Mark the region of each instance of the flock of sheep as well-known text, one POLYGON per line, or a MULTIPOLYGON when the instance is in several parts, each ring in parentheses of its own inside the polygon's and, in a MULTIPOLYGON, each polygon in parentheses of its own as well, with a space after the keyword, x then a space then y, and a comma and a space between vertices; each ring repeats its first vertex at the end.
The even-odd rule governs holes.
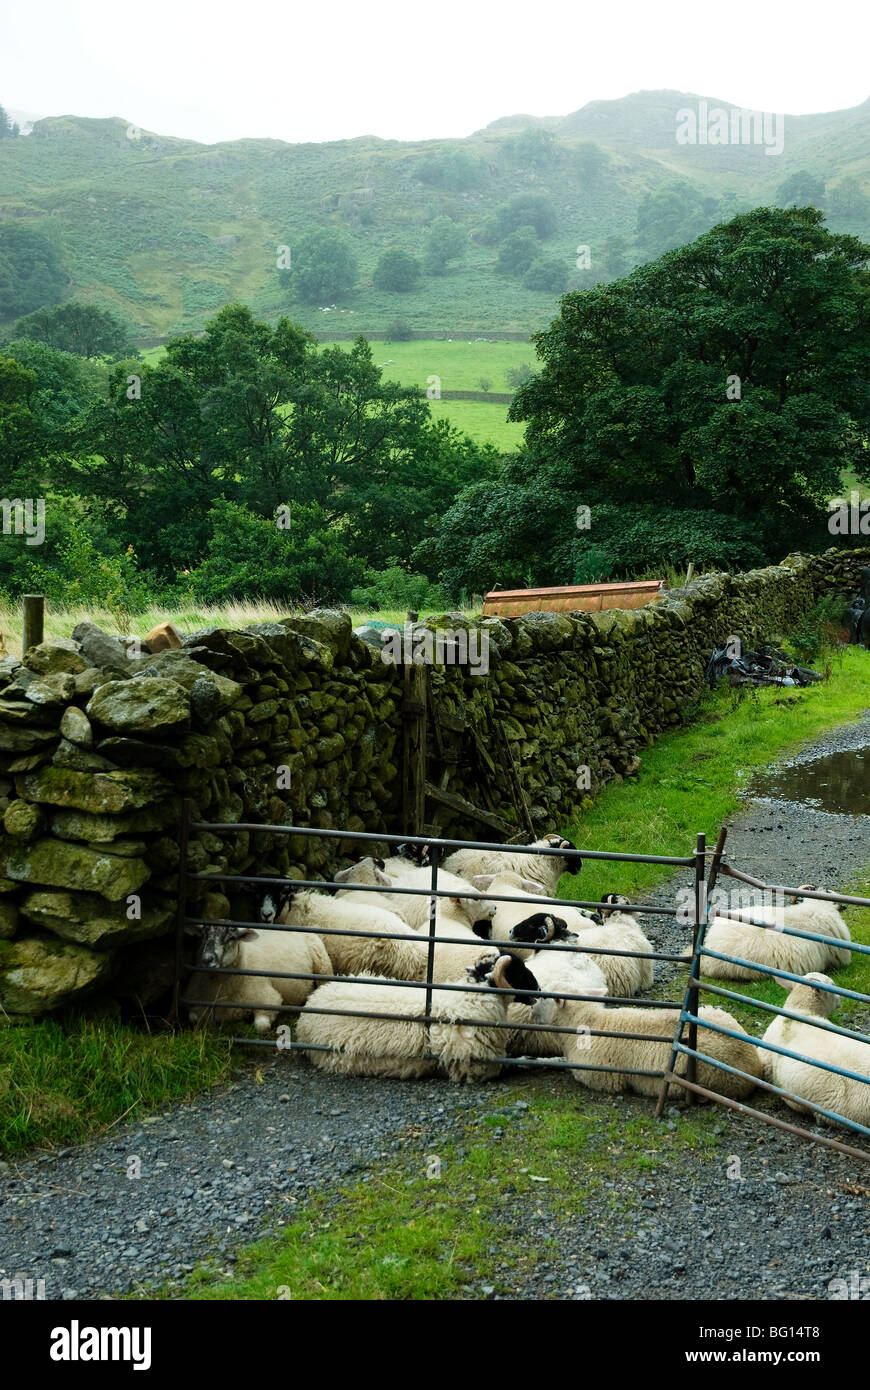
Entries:
MULTIPOLYGON (((577 854, 569 841, 552 834, 534 843, 549 855, 462 848, 445 859, 437 887, 451 896, 433 898, 425 851, 413 845, 385 861, 368 857, 335 875, 338 890, 284 889, 266 894, 260 912, 264 928, 233 927, 220 922, 200 925, 191 1021, 209 1017, 251 1019, 261 1034, 273 1028, 283 1005, 299 1011, 296 1038, 315 1067, 334 1073, 409 1078, 444 1072, 451 1080, 478 1081, 498 1075, 505 1057, 562 1058, 577 1082, 593 1090, 659 1095, 662 1071, 669 1066, 677 1016, 672 1008, 613 1005, 607 1001, 632 999, 653 986, 653 948, 620 897, 609 893, 595 912, 562 904, 546 908, 538 899, 555 897, 559 878, 577 854), (426 981, 430 955, 432 984, 428 1014, 426 981), (216 974, 215 969, 262 972, 258 974, 216 974), (345 976, 319 984, 316 976, 345 976)), ((870 1078, 870 1042, 831 1030, 825 1021, 837 1004, 825 968, 849 965, 849 932, 836 905, 800 897, 784 911, 784 926, 826 938, 814 941, 720 917, 708 925, 706 947, 748 963, 705 960, 704 973, 726 979, 758 979, 752 963, 806 978, 791 989, 784 1007, 808 1022, 776 1016, 764 1040, 870 1078)), ((755 1046, 730 1013, 703 1005, 698 1049, 733 1072, 699 1059, 695 1078, 700 1085, 737 1100, 749 1095, 760 1077, 857 1122, 870 1125, 870 1084, 755 1046)), ((679 1054, 676 1071, 685 1072, 686 1056, 679 1054)))

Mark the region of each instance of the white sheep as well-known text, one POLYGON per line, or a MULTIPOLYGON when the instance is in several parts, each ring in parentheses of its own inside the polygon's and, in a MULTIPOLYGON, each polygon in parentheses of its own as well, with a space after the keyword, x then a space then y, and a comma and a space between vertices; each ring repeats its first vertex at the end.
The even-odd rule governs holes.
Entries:
MULTIPOLYGON (((570 1027, 575 1031, 561 1034, 563 1054, 567 1061, 583 1065, 613 1067, 614 1071, 572 1070, 574 1080, 592 1090, 608 1092, 630 1091, 649 1096, 658 1096, 661 1086, 660 1077, 629 1075, 630 1071, 664 1071, 669 1065, 679 1014, 674 1010, 625 1006, 606 1008, 602 1002, 542 998, 532 1006, 535 1022, 570 1027), (594 1035, 592 1030, 637 1034, 652 1034, 661 1041, 594 1035)), ((698 1027, 698 1049, 754 1077, 762 1075, 757 1050, 749 1038, 736 1039, 698 1027)), ((696 1075, 697 1083, 731 1098, 742 1098, 753 1091, 755 1083, 698 1060, 696 1075)), ((740 1026, 732 1016, 721 1009, 702 1006, 698 1017, 741 1033, 740 1026)), ((687 1058, 684 1053, 677 1053, 676 1074, 685 1074, 687 1058)), ((686 1099, 684 1088, 671 1084, 667 1092, 676 1099, 686 1099)))
MULTIPOLYGON (((522 936, 513 934, 522 923, 527 922, 534 911, 534 900, 543 896, 550 896, 539 882, 525 877, 513 870, 503 870, 496 874, 475 874, 472 879, 473 886, 495 899, 500 896, 520 897, 530 902, 494 902, 495 912, 492 920, 491 939, 503 941, 535 941, 535 935, 522 936)), ((544 910, 554 913, 562 920, 569 931, 576 932, 584 931, 595 924, 591 915, 571 906, 560 904, 544 910)), ((538 904, 538 914, 542 909, 542 905, 538 904)))
MULTIPOLYGON (((520 853, 508 846, 505 850, 491 851, 468 849, 456 850, 444 860, 445 869, 469 879, 479 875, 513 872, 538 883, 546 897, 556 896, 555 890, 562 875, 570 867, 575 874, 581 870, 581 860, 574 855, 570 858, 553 855, 533 855, 520 853)), ((570 841, 556 834, 550 834, 532 843, 531 848, 559 849, 573 851, 576 847, 570 841)))
POLYGON ((288 887, 268 894, 263 900, 260 913, 263 920, 301 927, 319 934, 331 962, 331 973, 346 975, 382 974, 395 979, 416 979, 426 972, 426 950, 424 941, 398 939, 412 934, 406 922, 379 902, 380 894, 359 894, 360 901, 352 900, 354 895, 328 895, 312 889, 294 890, 288 887), (377 932, 377 936, 342 935, 342 929, 349 932, 377 932))
POLYGON ((335 982, 320 986, 310 997, 298 1020, 297 1042, 324 1045, 336 1050, 311 1052, 310 1059, 314 1066, 332 1073, 410 1078, 432 1075, 439 1064, 452 1080, 485 1080, 499 1073, 500 1064, 485 1060, 505 1055, 510 1030, 489 1025, 506 1022, 509 995, 494 992, 500 989, 537 989, 537 981, 517 958, 490 950, 454 983, 476 987, 469 992, 434 990, 431 997, 431 1016, 438 1020, 428 1026, 420 1020, 425 1014, 426 990, 376 982, 371 976, 352 983, 335 982), (367 1018, 315 1013, 317 1008, 378 1015, 367 1018), (383 1016, 390 1014, 410 1015, 405 1022, 383 1016), (462 1024, 459 1019, 473 1019, 474 1023, 462 1024))
MULTIPOLYGON (((778 920, 763 909, 745 908, 748 914, 762 920, 767 916, 771 924, 766 928, 715 916, 705 934, 704 945, 710 949, 800 976, 830 967, 847 967, 851 959, 851 952, 828 942, 821 942, 785 935, 777 927, 786 927, 850 941, 849 930, 835 904, 818 899, 802 899, 783 908, 778 920)), ((702 970, 708 976, 721 979, 753 980, 770 978, 748 967, 702 956, 702 970)), ((689 951, 684 958, 692 959, 689 951)))
MULTIPOLYGON (((603 897, 601 911, 605 918, 604 925, 585 928, 580 935, 577 944, 583 947, 652 953, 653 947, 632 915, 616 910, 617 906, 629 903, 627 898, 615 894, 608 894, 603 897)), ((604 974, 610 996, 631 998, 652 987, 654 976, 654 961, 630 956, 601 955, 594 958, 604 974)), ((562 907, 556 910, 562 915, 562 907)))
MULTIPOLYGON (((559 991, 572 994, 607 993, 607 980, 595 960, 590 956, 553 950, 536 952, 524 963, 538 981, 540 992, 559 991)), ((508 1009, 508 1021, 514 1024, 517 1030, 510 1040, 510 1050, 513 1055, 536 1056, 562 1056, 564 1034, 541 1031, 530 1026, 534 1024, 533 999, 511 1002, 508 1009)))
POLYGON ((193 997, 234 1002, 238 1008, 192 1005, 188 1011, 194 1025, 204 1018, 218 1022, 243 1019, 253 1012, 254 1028, 262 1034, 273 1027, 280 1005, 301 1005, 315 988, 316 980, 282 978, 283 973, 331 975, 332 971, 329 957, 319 937, 312 933, 294 933, 230 927, 220 923, 208 923, 202 930, 196 965, 207 969, 194 975, 188 989, 193 997), (210 972, 219 967, 266 972, 262 975, 224 975, 210 972))
MULTIPOLYGON (((870 1039, 866 1042, 842 1036, 814 1025, 777 1016, 764 1033, 763 1040, 815 1059, 866 1075, 867 1082, 855 1080, 762 1048, 758 1050, 765 1080, 859 1124, 870 1127, 870 1039)), ((793 985, 785 1001, 785 1008, 810 1020, 826 1020, 839 1005, 839 996, 813 986, 834 984, 828 975, 812 971, 804 976, 804 983, 793 985)), ((796 1111, 805 1111, 809 1108, 787 1098, 786 1104, 796 1111)), ((821 1116, 824 1123, 836 1123, 821 1116)))
MULTIPOLYGON (((354 901, 370 901, 375 898, 383 907, 397 914, 410 926, 416 929, 428 930, 431 898, 424 893, 402 893, 401 888, 427 889, 431 887, 431 871, 406 862, 400 878, 396 879, 378 866, 378 861, 368 858, 333 876, 336 882, 352 885, 337 891, 336 898, 354 901), (378 885, 393 891, 375 894, 359 890, 359 885, 378 885)), ((470 925, 479 920, 491 920, 495 909, 488 906, 482 894, 470 882, 455 875, 438 871, 438 891, 467 895, 464 899, 466 905, 462 910, 470 925)), ((442 905, 451 899, 436 897, 437 911, 442 912, 442 905)))

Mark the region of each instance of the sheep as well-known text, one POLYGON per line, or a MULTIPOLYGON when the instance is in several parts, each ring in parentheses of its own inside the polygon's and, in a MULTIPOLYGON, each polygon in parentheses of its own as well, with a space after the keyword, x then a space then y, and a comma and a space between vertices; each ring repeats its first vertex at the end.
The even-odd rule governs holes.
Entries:
MULTIPOLYGON (((503 870, 496 874, 479 874, 473 876, 472 881, 474 887, 494 896, 519 896, 532 899, 542 896, 549 896, 538 881, 527 878, 512 870, 503 870)), ((529 908, 524 902, 495 902, 495 914, 492 921, 491 939, 505 941, 535 940, 535 936, 512 937, 512 930, 529 918, 529 908)), ((556 910, 568 929, 575 932, 584 931, 593 925, 593 919, 581 910, 561 903, 556 910)))
POLYGON ((351 900, 340 893, 333 897, 315 890, 296 890, 288 887, 277 892, 272 891, 264 897, 260 912, 264 921, 303 927, 319 934, 331 963, 328 973, 347 975, 382 974, 394 979, 417 979, 426 974, 426 947, 424 942, 396 939, 411 934, 407 923, 377 900, 382 895, 358 894, 364 901, 351 900), (351 931, 378 932, 378 937, 339 935, 342 928, 351 931))
MULTIPOLYGON (((864 1126, 870 1126, 870 1039, 864 1042, 827 1031, 813 1024, 777 1016, 764 1033, 763 1040, 802 1054, 868 1076, 864 1083, 762 1048, 758 1049, 764 1080, 864 1126)), ((826 1020, 838 1006, 839 997, 815 985, 832 985, 833 981, 825 974, 812 972, 805 975, 803 983, 793 984, 785 1001, 785 1008, 810 1020, 826 1020)), ((810 1108, 787 1098, 785 1103, 795 1111, 806 1112, 810 1108)), ((836 1123, 820 1115, 822 1122, 832 1124, 836 1123)))
MULTIPOLYGON (((572 994, 585 994, 593 991, 607 994, 607 982, 598 963, 590 956, 558 951, 537 951, 525 962, 543 992, 564 992, 572 994)), ((539 1031, 530 1027, 535 1021, 533 1011, 534 999, 528 998, 511 1002, 508 1009, 508 1021, 516 1025, 517 1032, 512 1035, 509 1045, 512 1055, 549 1056, 561 1056, 563 1052, 563 1039, 565 1035, 539 1031)), ((541 926, 545 927, 546 919, 543 913, 541 926)), ((548 939, 558 939, 558 932, 548 939)))
MULTIPOLYGON (((401 891, 403 887, 427 889, 431 886, 431 872, 407 863, 398 880, 378 867, 377 861, 369 858, 335 875, 335 882, 355 884, 376 884, 394 891, 375 894, 343 888, 337 893, 337 897, 355 901, 369 901, 376 896, 379 903, 401 917, 413 929, 428 929, 431 898, 425 894, 408 894, 401 891)), ((465 906, 462 911, 470 926, 476 920, 492 917, 495 909, 487 905, 482 895, 470 882, 455 875, 438 872, 438 890, 465 895, 465 906)), ((444 903, 453 900, 439 897, 436 901, 440 912, 444 903)))
MULTIPOLYGON (((658 1096, 662 1084, 658 1077, 626 1074, 636 1070, 663 1070, 669 1067, 677 1022, 676 1012, 660 1008, 608 1007, 593 1000, 540 999, 533 1004, 533 1017, 538 1023, 571 1027, 576 1031, 552 1036, 562 1037, 562 1053, 568 1062, 619 1069, 614 1071, 573 1070, 574 1080, 590 1089, 607 1092, 631 1091, 645 1096, 658 1096), (654 1034, 661 1042, 593 1035, 592 1029, 627 1033, 654 1034)), ((762 1074, 756 1046, 747 1038, 734 1039, 714 1031, 699 1029, 698 1048, 757 1079, 762 1074)), ((743 1098, 754 1089, 755 1081, 733 1075, 699 1059, 696 1076, 698 1083, 731 1098, 743 1098)), ((702 1006, 698 1017, 739 1032, 741 1027, 731 1015, 721 1009, 702 1006)), ((676 1099, 685 1099, 684 1088, 671 1084, 667 1092, 676 1099)), ((687 1061, 685 1054, 677 1053, 676 1072, 684 1075, 687 1061)), ((604 990, 590 989, 586 993, 604 996, 604 990)))
MULTIPOLYGON (((444 861, 444 869, 470 879, 477 875, 513 872, 540 884, 544 896, 556 896, 555 890, 562 875, 570 866, 575 873, 580 871, 583 861, 575 854, 570 857, 529 855, 520 853, 508 846, 504 851, 488 851, 461 849, 454 852, 444 861)), ((571 841, 554 834, 550 834, 533 842, 530 847, 575 851, 575 847, 571 841)))
MULTIPOLYGON (((845 967, 850 964, 851 952, 828 942, 819 942, 786 935, 775 928, 783 926, 849 941, 849 930, 835 904, 815 899, 802 899, 784 908, 776 922, 764 928, 726 918, 715 917, 708 927, 703 944, 713 950, 797 975, 823 970, 826 966, 845 967)), ((701 963, 705 974, 718 979, 754 980, 768 978, 755 969, 704 956, 701 963)), ((749 915, 764 919, 763 909, 748 908, 749 915)), ((688 951, 684 958, 690 961, 692 953, 688 951)), ((813 885, 800 885, 807 889, 813 885)))
POLYGON ((292 933, 240 928, 210 922, 202 930, 196 964, 209 970, 222 967, 277 973, 273 976, 222 975, 202 972, 194 975, 190 988, 195 997, 237 1002, 239 1007, 214 1009, 206 1006, 191 1005, 189 1015, 192 1023, 214 1015, 218 1022, 241 1019, 253 1012, 256 1032, 265 1033, 272 1027, 282 1004, 301 1005, 314 988, 315 982, 308 979, 281 978, 282 973, 329 975, 332 971, 329 957, 319 937, 312 933, 292 933))
MULTIPOLYGON (((627 899, 611 893, 602 899, 609 920, 603 925, 590 925, 578 933, 569 931, 562 919, 539 917, 538 922, 551 921, 556 923, 555 931, 550 935, 531 918, 512 927, 508 940, 513 944, 534 941, 562 941, 583 948, 597 948, 602 952, 618 950, 652 952, 651 944, 629 914, 616 912, 613 904, 627 903, 627 899)), ((653 962, 636 957, 602 954, 595 961, 605 979, 609 994, 618 998, 632 998, 642 990, 652 987, 654 972, 653 962)), ((583 951, 583 960, 592 959, 583 951)))
POLYGON ((504 1055, 508 1029, 486 1028, 486 1024, 506 1022, 509 995, 493 992, 502 989, 537 990, 537 981, 518 959, 491 949, 454 982, 473 986, 486 985, 471 992, 434 990, 431 999, 431 1016, 439 1020, 428 1027, 422 1022, 426 999, 425 990, 385 984, 370 976, 352 984, 339 982, 322 985, 311 995, 299 1018, 297 1042, 330 1046, 336 1050, 310 1053, 312 1065, 331 1073, 408 1078, 432 1075, 440 1065, 451 1080, 485 1080, 497 1074, 501 1066, 485 1059, 504 1055), (317 1008, 342 1009, 379 1015, 373 1019, 314 1013, 317 1008), (381 1016, 388 1014, 409 1014, 407 1022, 381 1016), (472 1024, 457 1023, 462 1018, 480 1020, 472 1024))

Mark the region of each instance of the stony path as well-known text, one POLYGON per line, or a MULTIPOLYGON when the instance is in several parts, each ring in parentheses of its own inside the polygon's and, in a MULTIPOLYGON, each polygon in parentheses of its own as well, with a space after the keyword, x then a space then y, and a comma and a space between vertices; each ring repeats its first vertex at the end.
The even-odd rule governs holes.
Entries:
MULTIPOLYGON (((113 1297, 164 1279, 180 1281, 202 1259, 218 1273, 232 1273, 233 1251, 267 1229, 282 1225, 314 1191, 329 1191, 340 1178, 370 1174, 406 1145, 424 1155, 506 1105, 503 1085, 456 1087, 441 1081, 392 1082, 324 1077, 291 1058, 264 1051, 245 1064, 242 1080, 76 1149, 35 1156, 0 1168, 0 1277, 44 1278, 46 1297, 113 1297)), ((717 1125, 722 1141, 715 1160, 698 1160, 675 1144, 675 1154, 632 1186, 610 1184, 635 1203, 629 1218, 610 1211, 606 1183, 581 1222, 564 1220, 543 1193, 535 1204, 499 1201, 500 1219, 530 1250, 522 1268, 502 1271, 508 1298, 827 1298, 831 1278, 870 1277, 870 1167, 723 1111, 717 1125), (733 1154, 741 1159, 742 1183, 727 1178, 727 1163, 733 1154)), ((781 804, 757 803, 735 819, 728 850, 762 878, 843 886, 870 860, 867 817, 833 816, 781 804)), ((555 1073, 511 1075, 511 1091, 532 1097, 539 1088, 566 1093, 573 1105, 647 1114, 649 1106, 640 1100, 594 1098, 555 1073)), ((870 718, 817 744, 819 751, 858 745, 870 730, 870 718)), ((644 921, 659 949, 671 948, 674 930, 659 917, 644 921)), ((537 1123, 521 1106, 507 1108, 507 1122, 520 1126, 537 1123)), ((474 1299, 490 1294, 472 1280, 464 1295, 474 1299)), ((680 1118, 667 1121, 678 1142, 680 1118)))

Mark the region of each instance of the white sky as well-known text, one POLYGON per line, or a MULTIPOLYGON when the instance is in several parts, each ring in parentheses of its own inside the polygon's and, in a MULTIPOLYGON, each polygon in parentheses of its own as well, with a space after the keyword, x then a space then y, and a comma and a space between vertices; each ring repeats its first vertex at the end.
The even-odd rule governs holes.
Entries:
POLYGON ((246 137, 323 141, 370 133, 395 140, 462 136, 508 114, 564 115, 594 99, 616 98, 641 89, 671 88, 712 96, 749 108, 797 115, 858 105, 869 96, 868 39, 870 8, 861 0, 742 0, 617 0, 602 4, 581 0, 405 0, 326 0, 303 6, 296 0, 18 0, 14 13, 8 0, 0 24, 0 104, 42 115, 120 116, 150 131, 210 142, 246 137))

